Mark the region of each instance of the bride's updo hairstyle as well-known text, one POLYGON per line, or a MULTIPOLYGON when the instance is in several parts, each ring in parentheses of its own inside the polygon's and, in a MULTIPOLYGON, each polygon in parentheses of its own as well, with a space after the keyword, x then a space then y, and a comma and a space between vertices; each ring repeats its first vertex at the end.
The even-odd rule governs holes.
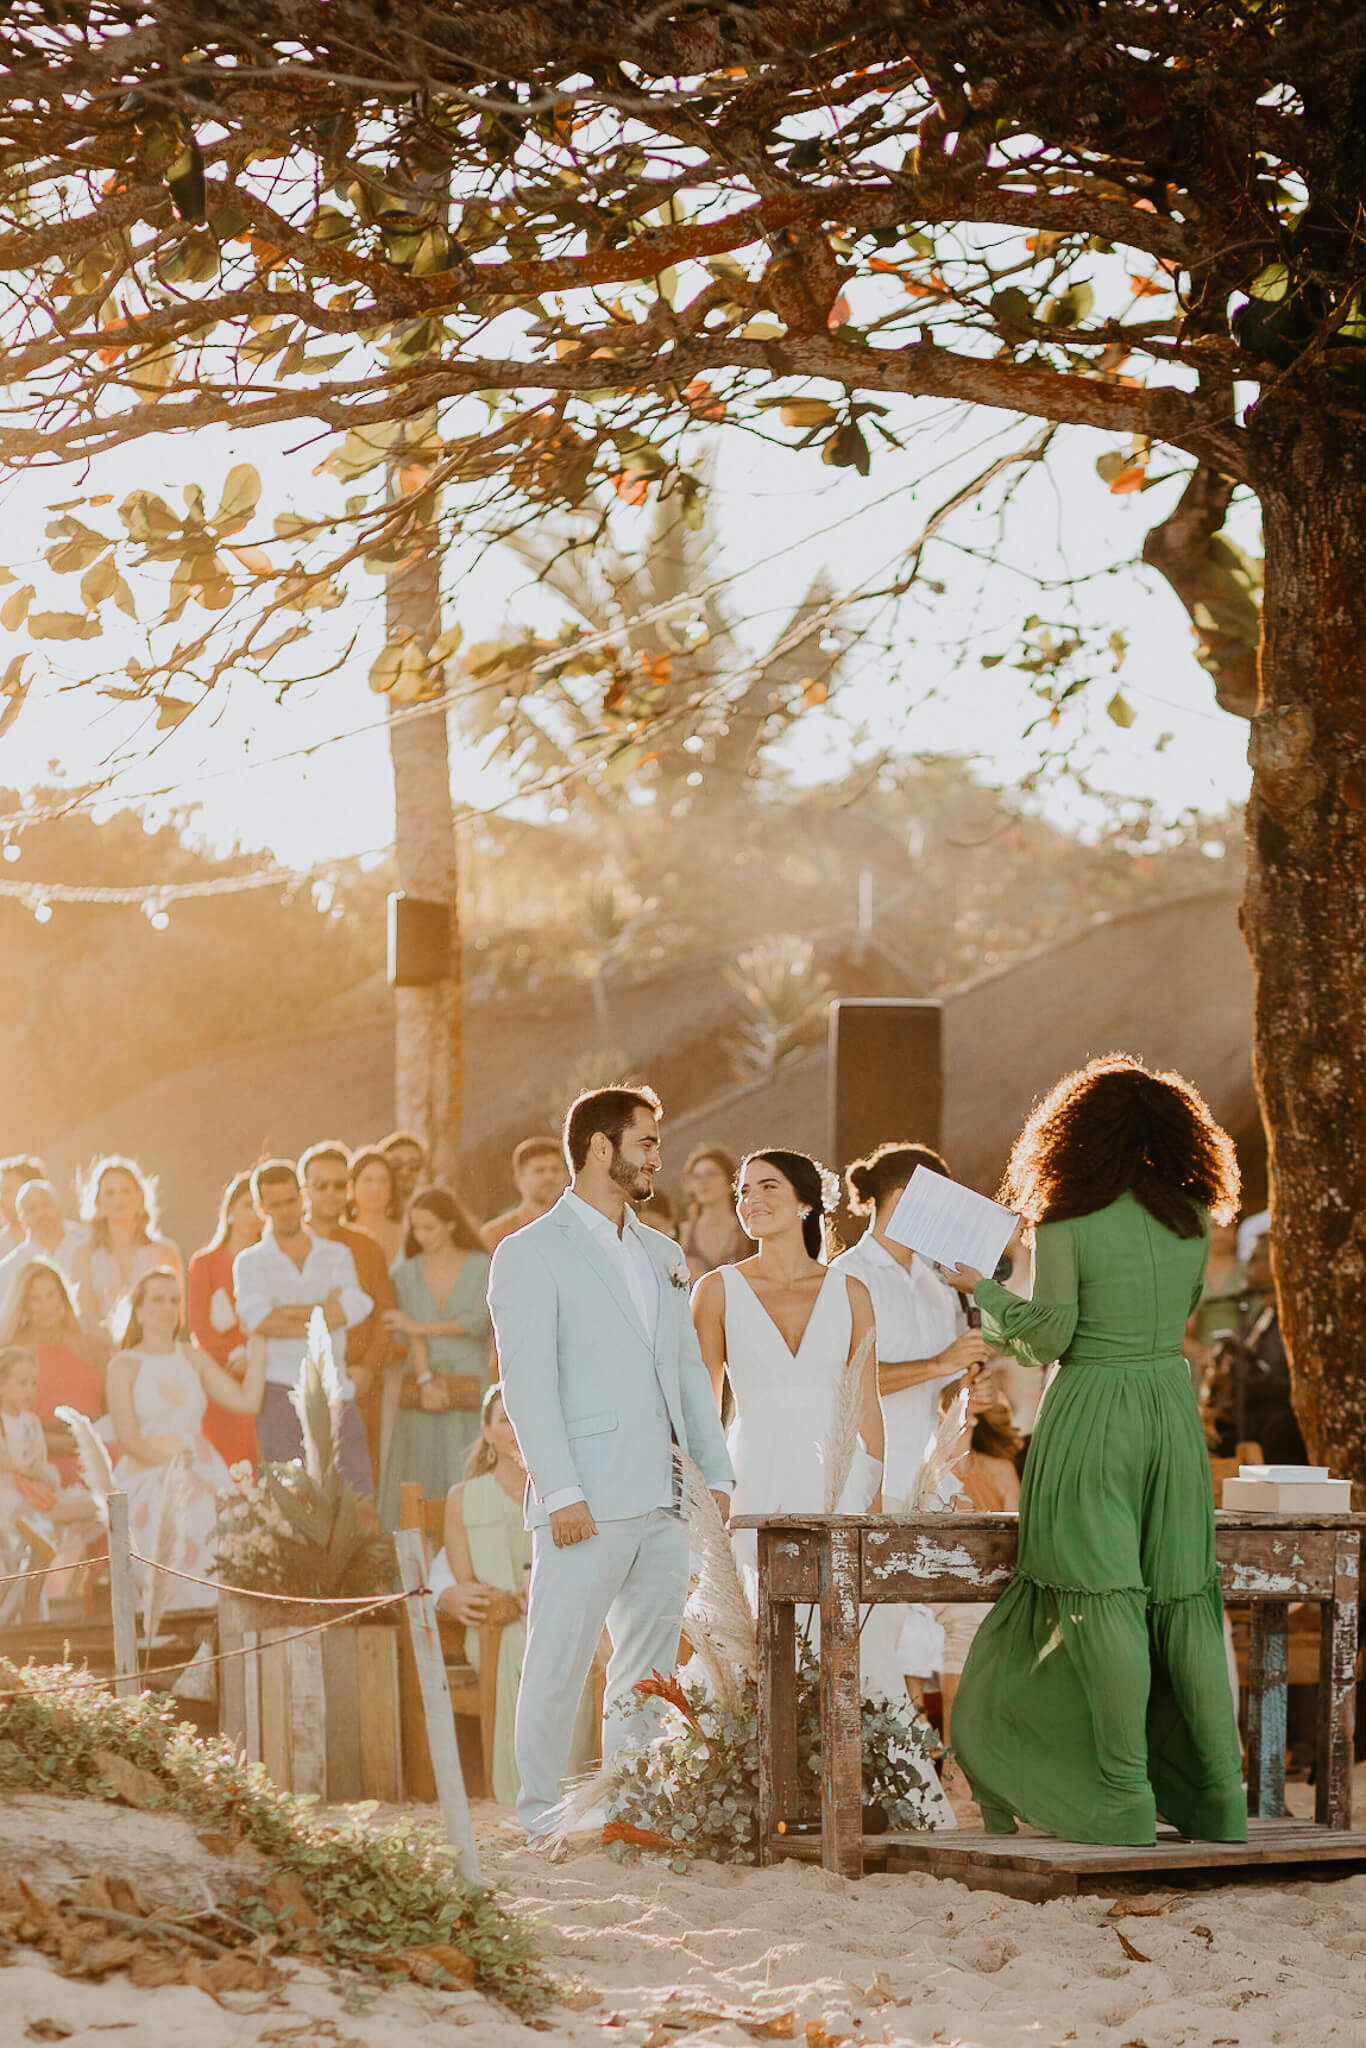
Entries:
POLYGON ((939 1154, 928 1147, 912 1143, 888 1142, 864 1158, 853 1162, 846 1168, 845 1181, 850 1209, 855 1214, 874 1215, 895 1191, 904 1188, 918 1166, 951 1178, 947 1164, 939 1154))
POLYGON ((1108 1206, 1127 1191, 1160 1223, 1183 1239, 1200 1235, 1204 1209, 1217 1224, 1233 1220, 1240 1198, 1240 1176, 1233 1144, 1195 1088, 1176 1072, 1152 1073, 1133 1056, 1111 1052, 1064 1076, 1032 1111, 1010 1155, 999 1199, 1032 1224, 1083 1217, 1108 1206))
POLYGON ((744 1166, 752 1160, 762 1160, 775 1167, 791 1184, 799 1202, 809 1211, 802 1222, 803 1241, 809 1257, 818 1261, 832 1248, 827 1241, 827 1218, 835 1212, 839 1197, 839 1184, 835 1176, 808 1155, 784 1149, 767 1149, 748 1154, 739 1176, 743 1180, 744 1166))

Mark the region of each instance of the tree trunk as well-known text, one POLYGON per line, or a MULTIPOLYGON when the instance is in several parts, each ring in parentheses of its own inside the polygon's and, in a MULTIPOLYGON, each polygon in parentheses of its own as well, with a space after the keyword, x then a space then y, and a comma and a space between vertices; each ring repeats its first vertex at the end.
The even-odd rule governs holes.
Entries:
MULTIPOLYGON (((397 1122, 423 1139, 434 1177, 454 1186, 459 1167, 463 1076, 463 1022, 457 862, 445 709, 392 704, 389 737, 395 796, 395 860, 398 888, 404 893, 449 906, 452 974, 434 985, 395 989, 395 1085, 397 1122)), ((426 652, 441 634, 440 552, 432 522, 433 545, 387 577, 386 620, 389 641, 412 639, 426 652)))
POLYGON ((1296 1409, 1312 1459, 1366 1481, 1366 817, 1366 694, 1360 677, 1366 625, 1366 424, 1312 405, 1300 391, 1259 405, 1249 424, 1265 521, 1266 570, 1261 705, 1251 726, 1252 795, 1248 813, 1248 874, 1242 920, 1256 979, 1256 1077, 1269 1139, 1274 1264, 1283 1329, 1293 1364, 1296 1409))

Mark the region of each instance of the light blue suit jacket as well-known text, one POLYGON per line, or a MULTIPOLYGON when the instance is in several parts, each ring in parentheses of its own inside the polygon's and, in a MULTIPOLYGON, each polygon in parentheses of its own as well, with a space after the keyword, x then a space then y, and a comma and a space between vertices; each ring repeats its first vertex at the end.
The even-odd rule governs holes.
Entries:
POLYGON ((625 1284, 590 1230, 564 1198, 548 1214, 503 1240, 494 1253, 488 1287, 504 1398, 528 1471, 527 1526, 546 1524, 546 1497, 578 1487, 598 1522, 637 1517, 674 1500, 672 1441, 688 1453, 713 1489, 730 1490, 733 1475, 714 1399, 690 1317, 686 1262, 672 1240, 647 1227, 641 1233, 659 1279, 655 1328, 645 1329, 625 1284))

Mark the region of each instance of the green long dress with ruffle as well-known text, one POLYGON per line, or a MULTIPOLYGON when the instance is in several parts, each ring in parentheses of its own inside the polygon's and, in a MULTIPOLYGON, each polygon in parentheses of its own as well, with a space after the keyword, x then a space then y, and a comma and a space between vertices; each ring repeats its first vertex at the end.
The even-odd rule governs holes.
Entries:
POLYGON ((1061 1364, 1041 1409, 1024 1471, 1016 1572, 972 1644, 953 1711, 953 1744, 991 1831, 1010 1832, 1018 1820, 1065 1840, 1150 1845, 1158 1816, 1198 1840, 1242 1841, 1248 1832, 1238 1737, 1225 1653, 1208 1458, 1182 1345, 1184 1325, 1201 1291, 1207 1236, 1180 1239, 1127 1195, 1092 1215, 1037 1227, 1033 1298, 1023 1301, 988 1279, 975 1290, 987 1338, 1031 1365, 1061 1364))

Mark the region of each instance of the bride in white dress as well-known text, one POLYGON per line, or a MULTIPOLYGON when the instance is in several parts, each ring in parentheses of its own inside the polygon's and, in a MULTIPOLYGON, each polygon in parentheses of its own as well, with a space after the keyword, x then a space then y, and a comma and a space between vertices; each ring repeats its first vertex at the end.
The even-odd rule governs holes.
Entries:
MULTIPOLYGON (((735 1475, 731 1514, 825 1512, 827 1504, 827 1462, 835 1450, 849 1369, 859 1360, 861 1387, 858 1440, 835 1508, 848 1514, 880 1512, 885 1433, 877 1387, 875 1323, 871 1297, 862 1279, 824 1264, 827 1212, 838 1204, 839 1184, 805 1154, 775 1149, 747 1157, 738 1180, 737 1214, 743 1230, 760 1245, 757 1255, 704 1276, 693 1293, 693 1312, 699 1343, 719 1401, 727 1379, 736 1405, 727 1440, 735 1475)), ((861 1679, 865 1696, 884 1699, 905 1714, 909 1707, 899 1653, 899 1616, 876 1604, 866 1611, 860 1638, 861 1679)), ((927 1767, 920 1803, 924 1827, 951 1828, 955 1817, 932 1769, 927 1767)), ((732 1540, 752 1604, 757 1604, 754 1531, 734 1531, 732 1540)), ((819 1621, 813 1615, 807 1631, 815 1643, 819 1621)))
MULTIPOLYGON (((846 1371, 874 1327, 871 1298, 863 1282, 824 1265, 826 1192, 820 1167, 803 1153, 775 1151, 750 1155, 740 1172, 736 1207, 742 1228, 760 1244, 757 1255, 704 1276, 695 1290, 692 1307, 702 1353, 720 1401, 723 1379, 728 1379, 736 1407, 727 1440, 736 1476, 731 1513, 822 1512, 826 1506, 826 1468, 846 1371)), ((879 1510, 885 1433, 872 1360, 863 1371, 858 1445, 837 1505, 843 1513, 879 1510)), ((754 1584, 755 1533, 737 1530, 733 1539, 742 1569, 754 1584)))

